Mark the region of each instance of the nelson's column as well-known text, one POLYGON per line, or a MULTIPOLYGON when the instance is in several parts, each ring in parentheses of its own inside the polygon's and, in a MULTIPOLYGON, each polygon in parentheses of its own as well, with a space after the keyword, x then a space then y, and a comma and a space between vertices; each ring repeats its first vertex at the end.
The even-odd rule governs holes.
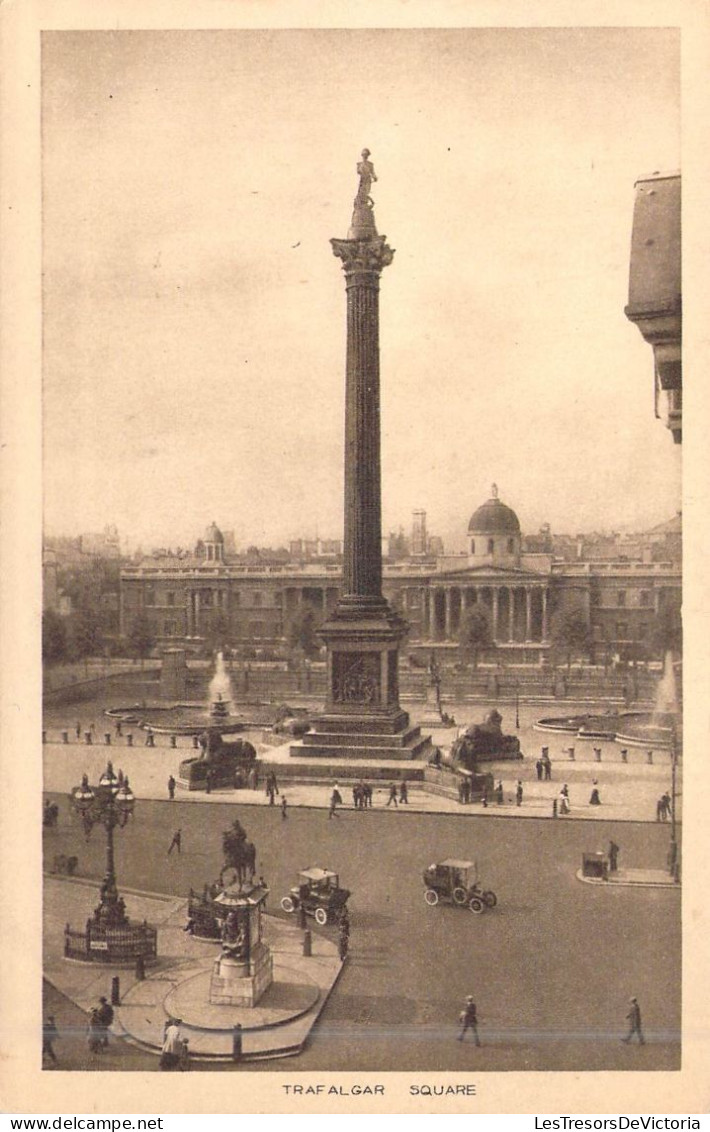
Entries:
POLYGON ((347 334, 344 487, 344 547, 343 592, 332 616, 319 631, 327 647, 327 695, 324 714, 314 721, 313 730, 305 735, 299 754, 355 758, 405 759, 424 756, 431 741, 409 725, 409 716, 399 705, 398 678, 398 649, 407 626, 382 595, 379 328, 379 285, 382 269, 392 262, 394 252, 377 232, 370 189, 376 175, 367 149, 357 167, 359 182, 348 238, 331 240, 334 254, 343 261, 347 298, 347 334))

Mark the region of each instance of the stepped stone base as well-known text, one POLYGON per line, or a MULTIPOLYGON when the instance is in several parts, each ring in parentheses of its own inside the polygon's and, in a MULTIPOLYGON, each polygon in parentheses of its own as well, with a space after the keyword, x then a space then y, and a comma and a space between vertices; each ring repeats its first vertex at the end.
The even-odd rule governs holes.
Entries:
POLYGON ((210 983, 209 1002, 213 1005, 227 1005, 243 1007, 254 1007, 273 981, 273 959, 270 949, 261 942, 254 950, 250 960, 246 961, 220 956, 215 961, 210 983))
POLYGON ((324 759, 375 760, 426 760, 433 750, 430 738, 422 735, 419 727, 410 727, 407 713, 402 713, 405 722, 403 727, 395 732, 383 732, 373 724, 372 720, 344 720, 325 717, 316 721, 314 730, 305 734, 299 744, 290 746, 291 757, 324 759))

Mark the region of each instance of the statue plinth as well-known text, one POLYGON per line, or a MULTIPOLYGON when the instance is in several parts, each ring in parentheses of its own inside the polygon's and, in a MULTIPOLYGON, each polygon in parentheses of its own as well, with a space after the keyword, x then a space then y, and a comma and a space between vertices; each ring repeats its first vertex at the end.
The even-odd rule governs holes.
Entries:
POLYGON ((262 937, 262 913, 269 891, 262 886, 246 883, 232 885, 224 889, 214 901, 227 911, 222 932, 222 948, 220 956, 215 960, 210 985, 209 1002, 214 1005, 254 1007, 273 981, 273 958, 270 949, 262 937))
POLYGON ((273 981, 273 958, 269 947, 261 940, 252 950, 248 960, 239 960, 223 954, 215 960, 210 985, 209 1002, 214 1005, 227 1005, 250 1008, 255 1006, 273 981))

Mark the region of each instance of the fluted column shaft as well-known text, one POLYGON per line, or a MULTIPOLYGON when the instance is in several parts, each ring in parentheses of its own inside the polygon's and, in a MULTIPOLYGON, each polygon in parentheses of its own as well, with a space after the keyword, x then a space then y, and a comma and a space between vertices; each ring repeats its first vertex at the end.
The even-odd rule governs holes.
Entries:
POLYGON ((347 358, 346 381, 345 471, 344 594, 380 597, 382 584, 381 550, 380 404, 378 278, 374 272, 352 276, 347 285, 347 358))
POLYGON ((345 429, 343 598, 347 604, 349 599, 365 607, 382 605, 380 416, 379 319, 379 279, 382 268, 392 261, 393 253, 380 236, 367 239, 331 240, 334 254, 342 259, 346 277, 347 312, 346 399, 345 429))

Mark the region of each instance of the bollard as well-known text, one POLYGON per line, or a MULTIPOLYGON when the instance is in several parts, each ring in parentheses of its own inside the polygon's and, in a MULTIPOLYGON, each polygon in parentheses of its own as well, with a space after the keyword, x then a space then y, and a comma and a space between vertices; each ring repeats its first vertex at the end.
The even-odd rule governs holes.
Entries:
POLYGON ((626 749, 621 749, 621 759, 623 763, 627 763, 628 761, 628 750, 626 749))
POLYGON ((653 765, 653 750, 649 750, 647 756, 647 761, 648 765, 653 765))
POLYGON ((145 964, 143 956, 139 955, 136 960, 135 973, 136 980, 141 981, 145 980, 145 964))
POLYGON ((93 740, 92 739, 92 734, 90 731, 86 731, 85 734, 85 742, 87 745, 91 745, 93 740))
POLYGON ((113 976, 111 984, 111 1005, 116 1006, 120 1005, 120 981, 119 976, 113 976))
POLYGON ((571 745, 568 750, 569 757, 571 761, 575 761, 575 748, 571 745))
POLYGON ((171 735, 170 738, 170 744, 171 748, 175 749, 177 744, 177 739, 176 735, 171 735))
POLYGON ((105 745, 111 745, 111 735, 108 731, 104 736, 105 741, 105 745))
POLYGON ((42 743, 45 744, 47 743, 47 731, 43 729, 42 734, 42 743))
POLYGON ((130 747, 134 746, 133 745, 133 737, 132 733, 128 733, 126 736, 127 744, 130 747))
POLYGON ((302 902, 299 906, 299 926, 304 932, 307 928, 307 921, 305 908, 302 902))
POLYGON ((62 740, 64 744, 68 744, 69 742, 69 733, 67 730, 63 730, 65 731, 62 731, 62 740))
POLYGON ((242 1058, 242 1025, 238 1023, 234 1025, 232 1037, 232 1061, 240 1061, 242 1058))
POLYGON ((596 762, 601 762, 602 758, 602 752, 601 748, 594 748, 594 753, 596 762))
POLYGON ((312 934, 309 928, 304 932, 303 943, 303 957, 311 957, 312 953, 312 934))

